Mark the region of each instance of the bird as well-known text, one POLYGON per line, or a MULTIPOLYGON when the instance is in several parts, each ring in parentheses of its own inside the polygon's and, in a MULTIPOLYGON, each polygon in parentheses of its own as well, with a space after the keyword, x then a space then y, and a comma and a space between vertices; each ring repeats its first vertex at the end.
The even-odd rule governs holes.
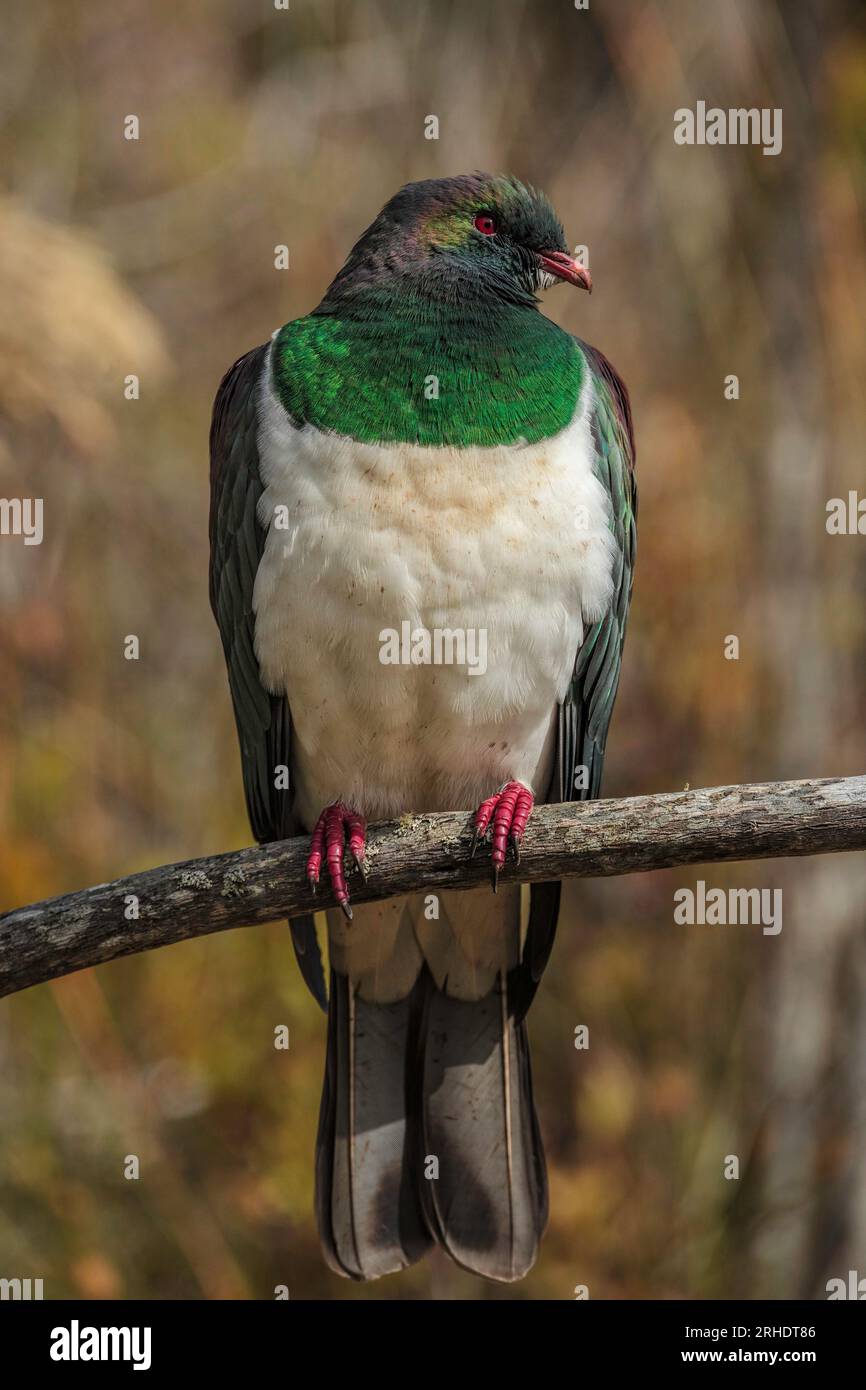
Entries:
POLYGON ((560 883, 532 884, 521 916, 520 849, 534 805, 598 797, 608 729, 618 686, 636 556, 635 436, 627 387, 604 355, 542 314, 539 294, 562 282, 592 292, 591 272, 572 253, 548 197, 513 176, 477 173, 408 183, 392 197, 357 241, 317 307, 238 359, 219 384, 210 427, 210 600, 222 640, 239 743, 247 811, 257 842, 308 835, 307 879, 313 890, 329 884, 326 969, 312 912, 288 923, 302 977, 328 1017, 325 1071, 316 1145, 315 1209, 324 1258, 333 1271, 360 1281, 400 1272, 439 1245, 463 1270, 509 1284, 532 1268, 549 1213, 546 1163, 534 1098, 525 1018, 550 955, 559 913, 560 883), (365 842, 368 822, 457 809, 467 813, 466 857, 489 854, 491 886, 351 904, 353 885, 376 880, 365 842))

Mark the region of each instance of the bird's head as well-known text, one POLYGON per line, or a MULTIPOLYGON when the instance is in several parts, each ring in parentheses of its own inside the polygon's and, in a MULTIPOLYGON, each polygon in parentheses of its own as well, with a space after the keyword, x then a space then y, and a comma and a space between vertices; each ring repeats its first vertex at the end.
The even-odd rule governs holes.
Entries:
POLYGON ((361 292, 377 287, 414 291, 424 297, 447 302, 482 300, 534 305, 536 292, 561 280, 591 291, 590 272, 570 255, 561 223, 545 195, 511 177, 476 174, 410 183, 395 194, 359 240, 328 293, 324 304, 343 302, 361 292))

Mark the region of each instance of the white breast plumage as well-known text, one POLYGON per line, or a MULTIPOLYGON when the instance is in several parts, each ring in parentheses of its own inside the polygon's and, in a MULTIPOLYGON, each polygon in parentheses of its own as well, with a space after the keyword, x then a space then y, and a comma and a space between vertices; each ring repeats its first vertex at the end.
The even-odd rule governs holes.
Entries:
POLYGON ((256 652, 266 688, 287 694, 291 710, 296 811, 308 826, 322 807, 339 797, 373 818, 415 811, 472 807, 507 779, 521 780, 543 797, 551 766, 556 705, 566 690, 586 623, 598 619, 611 598, 615 555, 608 496, 592 470, 593 447, 589 419, 594 389, 589 372, 570 426, 543 444, 466 448, 368 445, 347 437, 293 426, 273 391, 267 364, 259 402, 259 448, 263 490, 258 517, 268 534, 254 589, 256 652))

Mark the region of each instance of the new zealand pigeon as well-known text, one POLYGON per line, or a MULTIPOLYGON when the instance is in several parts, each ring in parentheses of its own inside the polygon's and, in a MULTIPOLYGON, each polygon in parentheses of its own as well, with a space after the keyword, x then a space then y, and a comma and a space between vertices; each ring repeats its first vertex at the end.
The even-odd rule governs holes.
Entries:
POLYGON ((317 1145, 316 1208, 325 1257, 334 1270, 359 1280, 407 1267, 437 1241, 462 1267, 492 1279, 512 1282, 532 1267, 547 1215, 546 1167, 533 1099, 525 1016, 552 948, 559 906, 559 884, 532 886, 528 919, 521 924, 518 850, 534 801, 579 800, 599 794, 606 736, 617 689, 635 556, 634 443, 627 389, 603 355, 540 314, 536 293, 562 281, 591 290, 590 273, 569 254, 561 224, 544 195, 510 177, 476 174, 408 184, 391 199, 357 243, 318 307, 236 361, 218 388, 211 429, 210 598, 224 645, 252 831, 260 842, 308 833, 310 883, 326 873, 340 908, 328 910, 329 993, 311 915, 290 923, 304 980, 328 1013, 327 1057, 317 1145), (352 873, 366 876, 366 821, 459 808, 475 809, 472 851, 490 844, 493 888, 406 897, 350 908, 352 873))

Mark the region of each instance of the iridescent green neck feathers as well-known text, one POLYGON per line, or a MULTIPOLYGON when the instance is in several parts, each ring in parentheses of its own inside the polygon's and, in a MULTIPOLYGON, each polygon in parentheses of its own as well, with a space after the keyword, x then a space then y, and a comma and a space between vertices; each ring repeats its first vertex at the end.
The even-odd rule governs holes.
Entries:
POLYGON ((505 305, 431 303, 405 294, 398 296, 371 287, 350 313, 317 312, 286 325, 275 338, 272 360, 273 384, 284 407, 295 422, 346 435, 368 443, 410 442, 422 445, 468 447, 539 442, 566 428, 575 411, 586 367, 577 342, 532 307, 505 305))

